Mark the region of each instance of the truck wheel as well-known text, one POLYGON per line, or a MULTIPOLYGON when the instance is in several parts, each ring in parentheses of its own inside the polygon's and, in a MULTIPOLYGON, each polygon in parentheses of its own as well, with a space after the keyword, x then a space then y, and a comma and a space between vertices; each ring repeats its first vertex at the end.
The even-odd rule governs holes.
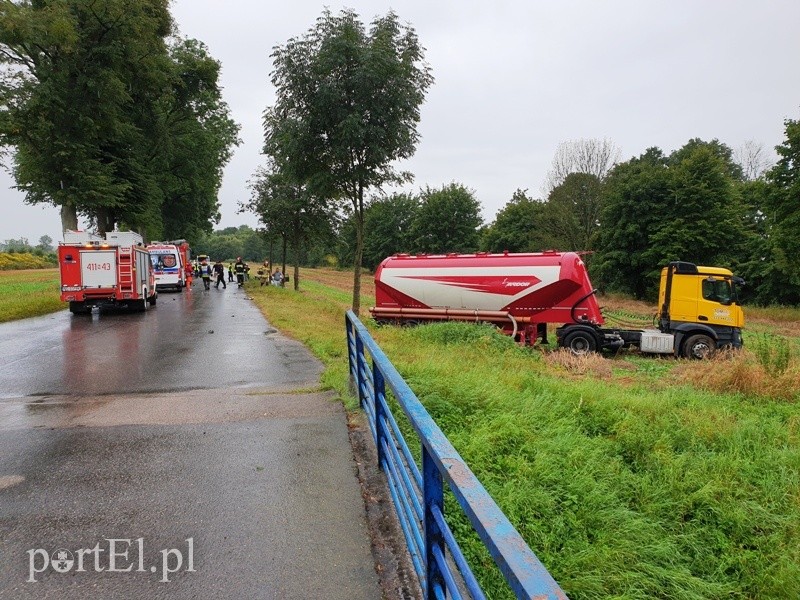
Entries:
POLYGON ((595 337, 591 332, 584 330, 578 330, 568 333, 564 338, 563 347, 569 349, 572 354, 578 356, 584 356, 597 350, 597 341, 595 337))
POLYGON ((84 302, 70 301, 69 304, 69 309, 72 314, 87 314, 91 313, 91 307, 87 307, 84 302))
POLYGON ((157 294, 153 294, 147 301, 149 302, 150 306, 152 306, 156 305, 157 298, 157 294))
POLYGON ((701 360, 710 357, 716 349, 716 342, 710 336, 703 334, 697 334, 689 337, 685 342, 683 346, 683 356, 690 359, 701 360))

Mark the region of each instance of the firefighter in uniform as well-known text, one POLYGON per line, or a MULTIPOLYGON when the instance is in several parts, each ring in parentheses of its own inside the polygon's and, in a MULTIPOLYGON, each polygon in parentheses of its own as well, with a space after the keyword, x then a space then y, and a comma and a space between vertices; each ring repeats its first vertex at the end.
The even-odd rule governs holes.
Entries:
POLYGON ((236 275, 238 287, 242 287, 243 286, 245 274, 247 269, 247 265, 243 262, 241 257, 238 257, 236 262, 234 265, 234 272, 236 275))
POLYGON ((222 286, 223 284, 223 289, 226 289, 225 276, 225 268, 220 259, 214 264, 213 269, 216 279, 215 287, 217 290, 221 282, 222 286))
POLYGON ((199 267, 199 274, 202 279, 205 290, 209 290, 212 273, 211 265, 208 264, 207 260, 204 259, 199 267))

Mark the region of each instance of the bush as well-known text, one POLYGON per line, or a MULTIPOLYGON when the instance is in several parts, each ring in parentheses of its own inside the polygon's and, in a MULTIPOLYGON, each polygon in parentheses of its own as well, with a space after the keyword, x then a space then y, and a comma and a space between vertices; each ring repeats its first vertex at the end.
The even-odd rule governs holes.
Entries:
POLYGON ((782 375, 788 368, 792 358, 792 350, 789 340, 781 336, 764 333, 755 337, 753 346, 753 350, 759 362, 766 372, 773 377, 782 375))
POLYGON ((44 269, 57 266, 57 257, 52 253, 40 256, 29 252, 22 253, 13 251, 0 253, 0 270, 44 269))

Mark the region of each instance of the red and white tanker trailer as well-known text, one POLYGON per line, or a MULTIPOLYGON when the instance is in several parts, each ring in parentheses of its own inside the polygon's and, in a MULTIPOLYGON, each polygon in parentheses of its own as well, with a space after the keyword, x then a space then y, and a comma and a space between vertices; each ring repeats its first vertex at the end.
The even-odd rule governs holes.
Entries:
POLYGON ((532 345, 539 339, 546 343, 547 324, 557 324, 556 333, 559 345, 578 353, 636 345, 645 352, 681 354, 690 357, 700 358, 721 345, 741 346, 742 310, 737 304, 734 283, 744 283, 728 270, 682 262, 671 263, 662 273, 658 330, 627 330, 604 327, 605 322, 584 263, 577 253, 548 251, 540 253, 417 255, 398 254, 384 260, 375 272, 376 306, 369 310, 377 322, 412 323, 452 320, 492 323, 522 343, 532 345))

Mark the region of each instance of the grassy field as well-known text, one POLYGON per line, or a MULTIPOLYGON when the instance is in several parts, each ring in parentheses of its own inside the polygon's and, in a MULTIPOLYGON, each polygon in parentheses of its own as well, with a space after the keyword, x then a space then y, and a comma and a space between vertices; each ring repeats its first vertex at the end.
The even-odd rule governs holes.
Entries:
MULTIPOLYGON (((365 307, 361 318, 465 459, 572 600, 602 599, 797 599, 800 586, 800 367, 798 363, 798 311, 747 311, 747 350, 735 356, 700 362, 626 355, 577 359, 546 349, 524 349, 490 329, 454 323, 413 328, 373 327, 365 307)), ((348 395, 343 313, 349 304, 352 274, 306 269, 301 271, 301 291, 252 285, 247 288, 273 325, 308 345, 327 365, 323 384, 338 391, 352 410, 356 401, 348 395)), ((491 561, 448 499, 448 516, 491 598, 511 598, 491 561)), ((622 299, 602 298, 606 311, 628 321, 647 322, 652 308, 622 299)), ((366 284, 361 306, 368 307, 374 302, 373 289, 366 284)))
POLYGON ((33 269, 29 270, 0 271, 0 323, 49 313, 64 309, 66 304, 60 301, 59 278, 59 273, 57 269, 33 269))

